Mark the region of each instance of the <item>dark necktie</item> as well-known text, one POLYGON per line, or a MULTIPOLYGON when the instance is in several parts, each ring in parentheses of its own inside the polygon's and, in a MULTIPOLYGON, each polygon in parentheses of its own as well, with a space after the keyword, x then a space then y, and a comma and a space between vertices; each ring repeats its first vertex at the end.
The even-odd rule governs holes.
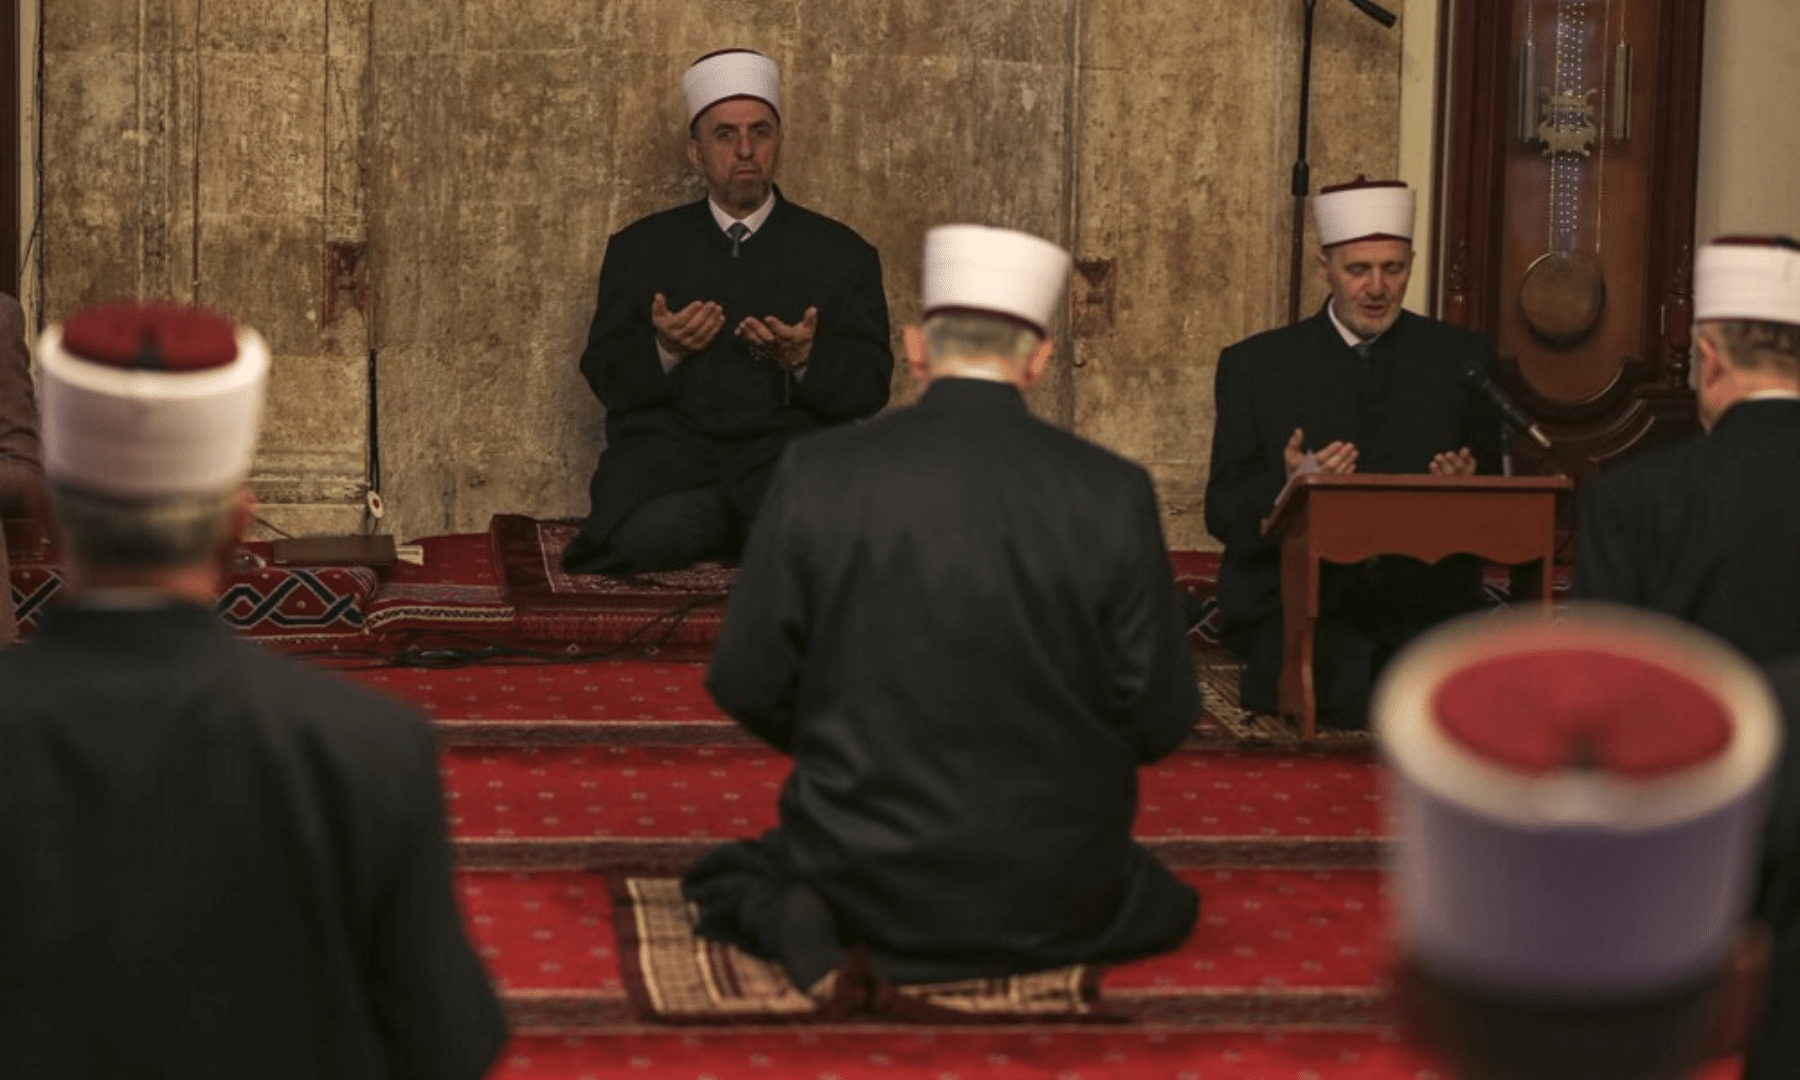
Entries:
POLYGON ((750 233, 749 227, 739 220, 733 223, 725 232, 732 240, 731 258, 739 257, 741 243, 750 233))
POLYGON ((1362 361, 1366 364, 1370 361, 1373 343, 1373 339, 1366 339, 1358 342, 1352 347, 1362 361))

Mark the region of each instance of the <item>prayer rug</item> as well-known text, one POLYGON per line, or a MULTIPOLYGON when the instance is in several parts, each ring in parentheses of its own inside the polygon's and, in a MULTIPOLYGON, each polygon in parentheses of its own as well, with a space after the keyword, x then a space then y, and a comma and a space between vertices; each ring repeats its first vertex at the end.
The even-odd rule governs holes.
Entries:
POLYGON ((669 1023, 700 1024, 866 1019, 881 1022, 974 1023, 1104 1021, 1124 1018, 1099 1008, 1097 970, 1084 964, 1013 977, 908 985, 886 984, 856 973, 855 960, 804 993, 792 985, 778 965, 753 957, 733 947, 697 937, 693 931, 695 912, 681 896, 679 879, 626 877, 614 884, 614 908, 620 958, 629 995, 647 1018, 669 1023))
MULTIPOLYGON (((267 543, 246 544, 239 564, 230 571, 214 608, 222 620, 237 632, 260 639, 323 638, 366 634, 369 605, 379 586, 375 572, 361 567, 286 568, 269 565, 267 543)), ((28 562, 12 566, 9 585, 18 614, 22 636, 29 636, 63 587, 63 574, 57 565, 47 562, 28 562)))
POLYGON ((706 562, 687 569, 623 577, 595 574, 568 574, 561 569, 561 554, 579 530, 575 520, 537 520, 524 515, 494 515, 489 528, 495 565, 504 599, 517 610, 518 631, 536 640, 592 646, 634 648, 648 656, 705 658, 716 640, 724 603, 737 570, 723 563, 706 562))
POLYGON ((1202 643, 1196 655, 1202 701, 1202 736, 1209 741, 1218 740, 1237 749, 1301 750, 1329 752, 1367 752, 1374 747, 1373 735, 1367 730, 1348 731, 1319 728, 1312 743, 1304 742, 1296 725, 1278 715, 1244 710, 1239 703, 1239 680, 1244 664, 1224 647, 1202 643))

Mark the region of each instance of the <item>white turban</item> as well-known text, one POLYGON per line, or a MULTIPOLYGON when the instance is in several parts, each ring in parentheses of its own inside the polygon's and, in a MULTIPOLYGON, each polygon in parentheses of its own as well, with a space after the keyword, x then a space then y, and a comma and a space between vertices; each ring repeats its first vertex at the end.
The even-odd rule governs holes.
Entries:
POLYGON ((222 494, 240 485, 249 475, 270 361, 267 346, 258 334, 205 311, 168 304, 120 303, 86 310, 45 331, 38 345, 44 462, 47 477, 102 494, 126 498, 222 494))
POLYGON ((979 225, 963 224, 933 227, 926 235, 923 262, 923 307, 925 316, 946 309, 972 310, 1001 315, 1025 322, 1046 336, 1065 291, 1071 260, 1067 252, 1053 243, 1025 233, 979 225))
POLYGON ((1356 240, 1386 238, 1410 240, 1413 234, 1416 201, 1414 192, 1399 181, 1369 181, 1360 177, 1350 183, 1323 188, 1314 199, 1315 222, 1321 246, 1326 247, 1356 240))
POLYGON ((1726 237, 1704 246, 1696 258, 1695 285, 1695 320, 1738 319, 1800 324, 1800 247, 1784 237, 1726 237))
POLYGON ((712 53, 697 60, 683 76, 683 90, 690 124, 710 106, 728 98, 749 97, 765 101, 779 117, 781 110, 780 70, 771 58, 750 50, 733 49, 712 53))

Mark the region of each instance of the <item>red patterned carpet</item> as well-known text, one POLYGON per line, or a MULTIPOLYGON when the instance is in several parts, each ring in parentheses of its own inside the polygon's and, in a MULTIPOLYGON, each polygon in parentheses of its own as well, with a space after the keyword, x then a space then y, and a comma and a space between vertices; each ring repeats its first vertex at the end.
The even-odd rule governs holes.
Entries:
MULTIPOLYGON (((1164 1077, 1174 1080, 1451 1080, 1439 1067, 1384 1028, 1383 974, 1389 961, 1381 867, 1385 832, 1381 772, 1368 753, 1240 752, 1209 728, 1171 758, 1141 772, 1137 835, 1204 895, 1201 924, 1180 950, 1104 971, 1099 1002, 1131 1023, 925 1026, 872 1022, 767 1026, 658 1024, 634 1007, 614 925, 613 881, 622 873, 672 875, 720 840, 757 833, 775 822, 775 799, 790 763, 722 717, 703 689, 705 640, 717 618, 702 605, 683 611, 669 648, 634 658, 546 664, 498 650, 473 667, 359 667, 352 656, 343 676, 416 702, 434 718, 445 740, 443 772, 461 893, 471 931, 505 998, 517 1032, 494 1076, 508 1080, 626 1076, 702 1080, 780 1076, 823 1080, 1164 1077)), ((517 611, 536 609, 531 635, 593 633, 597 639, 565 641, 564 651, 596 652, 629 631, 619 612, 641 621, 687 601, 718 582, 641 582, 622 592, 562 578, 543 556, 547 524, 520 519, 492 532, 501 602, 517 611)), ((1203 594, 1211 588, 1211 558, 1177 558, 1185 586, 1203 594)), ((1730 1080, 1735 1068, 1726 1062, 1705 1080, 1730 1080)), ((467 546, 447 549, 474 565, 467 546)))
MULTIPOLYGON (((807 1078, 811 1080, 912 1080, 1160 1078, 1171 1080, 1451 1080, 1385 1028, 1382 977, 1389 960, 1382 879, 1385 828, 1380 768, 1353 742, 1333 753, 1300 752, 1209 719, 1180 752, 1141 773, 1137 836, 1203 894, 1202 923, 1178 951, 1103 971, 1098 1001, 1117 1022, 937 1026, 872 1022, 764 1026, 656 1024, 634 1006, 614 924, 613 884, 624 874, 672 876, 717 842, 768 828, 789 762, 724 719, 703 690, 704 661, 731 572, 722 567, 624 584, 560 575, 552 557, 562 524, 498 517, 489 534, 425 539, 426 564, 384 571, 245 567, 220 614, 246 633, 339 670, 344 677, 418 703, 438 724, 444 743, 443 773, 465 916, 514 1020, 515 1036, 492 1075, 500 1080, 807 1078)), ((15 563, 11 586, 30 621, 61 585, 53 565, 29 558, 15 563)), ((1217 558, 1189 553, 1174 558, 1181 586, 1209 600, 1217 558)), ((1205 687, 1213 716, 1230 679, 1221 672, 1205 687)), ((1736 1066, 1723 1062, 1703 1080, 1733 1080, 1736 1066)))
MULTIPOLYGON (((1110 968, 1101 979, 1104 994, 1141 998, 1157 995, 1170 999, 1157 1007, 1163 1019, 1176 1019, 1184 1007, 1197 1017, 1208 993, 1338 989, 1357 992, 1359 1006, 1380 979, 1386 955, 1382 926, 1385 910, 1379 871, 1367 869, 1315 870, 1218 868, 1181 870, 1178 874, 1204 894, 1201 925, 1183 947, 1171 953, 1110 968)), ((536 871, 463 871, 459 878, 462 901, 482 952, 498 984, 507 989, 601 992, 624 1001, 611 929, 612 908, 603 872, 596 870, 540 870, 536 871)))
MULTIPOLYGON (((718 840, 759 832, 775 824, 775 797, 791 766, 788 759, 771 750, 733 747, 589 746, 563 747, 450 747, 445 754, 444 776, 453 834, 460 839, 625 837, 718 840)), ((1195 753, 1178 755, 1141 771, 1137 836, 1168 841, 1197 838, 1375 840, 1382 832, 1379 768, 1366 758, 1195 753)))
POLYGON ((1022 1031, 931 1029, 884 1032, 789 1028, 698 1033, 670 1036, 650 1032, 604 1036, 527 1036, 512 1042, 495 1080, 598 1080, 613 1077, 719 1080, 778 1078, 790 1080, 1155 1080, 1450 1080, 1423 1057, 1378 1032, 1173 1032, 1161 1030, 1101 1031, 1078 1029, 1022 1031))

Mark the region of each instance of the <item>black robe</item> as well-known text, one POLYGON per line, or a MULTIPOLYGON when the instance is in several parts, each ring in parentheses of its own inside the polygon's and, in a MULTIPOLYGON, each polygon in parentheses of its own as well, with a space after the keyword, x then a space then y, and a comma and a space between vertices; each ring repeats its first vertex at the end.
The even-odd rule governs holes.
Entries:
POLYGON ((1711 431, 1627 461, 1587 486, 1577 521, 1577 553, 1573 591, 1576 596, 1648 608, 1686 620, 1718 635, 1764 665, 1800 653, 1800 489, 1790 471, 1800 460, 1800 401, 1775 399, 1740 402, 1723 413, 1711 431))
MULTIPOLYGON (((1219 358, 1215 388, 1216 419, 1205 499, 1206 528, 1225 545, 1217 592, 1224 633, 1249 661, 1244 685, 1261 687, 1271 700, 1245 700, 1248 706, 1269 710, 1280 658, 1279 548, 1260 531, 1286 481, 1283 451, 1294 428, 1303 429, 1308 451, 1342 439, 1357 445, 1359 473, 1426 473, 1434 455, 1468 446, 1482 475, 1500 471, 1502 421, 1492 406, 1469 387, 1462 372, 1471 359, 1491 369, 1495 356, 1492 342, 1467 330, 1406 312, 1373 345, 1367 361, 1345 343, 1324 307, 1308 320, 1259 334, 1225 349, 1219 358)), ((1468 559, 1448 560, 1436 574, 1405 560, 1383 559, 1373 566, 1328 570, 1322 593, 1323 622, 1315 662, 1323 677, 1363 631, 1403 639, 1425 624, 1478 603, 1478 566, 1468 559)), ((1366 698, 1366 671, 1360 678, 1361 688, 1342 696, 1366 698)))
POLYGON ((55 610, 29 643, 0 653, 0 1035, 6 1074, 34 1078, 234 1078, 475 1080, 497 1054, 506 1034, 495 997, 466 938, 452 891, 433 732, 412 710, 236 639, 205 607, 174 604, 136 611, 55 610))
POLYGON ((600 274, 597 303, 580 369, 606 410, 606 446, 590 484, 590 515, 566 556, 569 569, 583 569, 618 523, 653 497, 698 488, 715 486, 742 521, 753 517, 781 449, 796 435, 872 415, 887 403, 893 366, 886 303, 877 251, 843 224, 788 202, 777 193, 774 209, 761 228, 742 243, 737 259, 704 199, 644 218, 611 237, 600 274), (725 324, 711 345, 664 372, 649 312, 659 291, 673 312, 696 300, 721 303, 725 324), (799 324, 810 305, 818 310, 815 342, 803 377, 790 377, 768 361, 754 358, 733 332, 744 316, 770 317, 799 324))
POLYGON ((718 849, 688 876, 688 892, 707 911, 701 932, 758 948, 738 917, 745 899, 731 879, 747 862, 813 886, 833 909, 848 940, 868 948, 878 972, 900 982, 986 976, 1144 954, 1176 946, 1193 925, 1198 898, 1131 839, 1138 766, 1172 752, 1198 719, 1197 682, 1177 609, 1153 488, 1142 468, 1031 417, 1019 392, 1005 384, 951 378, 933 383, 915 408, 793 444, 781 465, 746 551, 706 684, 722 708, 796 761, 780 799, 780 827, 763 838, 718 849))
POLYGON ((1800 1075, 1800 656, 1774 666, 1769 675, 1781 705, 1785 724, 1785 741, 1765 836, 1757 913, 1769 926, 1773 936, 1761 1017, 1751 1039, 1742 1080, 1789 1080, 1800 1075))

